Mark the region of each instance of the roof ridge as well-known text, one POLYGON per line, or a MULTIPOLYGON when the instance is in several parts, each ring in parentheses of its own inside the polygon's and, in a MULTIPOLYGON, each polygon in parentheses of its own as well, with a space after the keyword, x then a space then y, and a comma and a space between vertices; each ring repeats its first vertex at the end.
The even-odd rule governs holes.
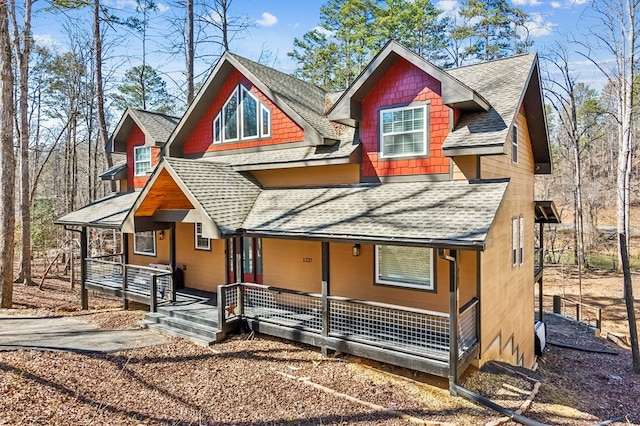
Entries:
POLYGON ((170 118, 177 119, 179 120, 181 117, 171 115, 158 112, 154 111, 147 110, 139 108, 136 108, 130 107, 131 110, 138 112, 166 117, 170 118))
POLYGON ((502 61, 509 60, 532 55, 537 55, 537 52, 527 52, 523 53, 517 54, 510 56, 492 59, 484 61, 471 64, 464 65, 453 68, 443 69, 443 71, 448 72, 476 66, 482 66, 480 65, 490 64, 502 61))

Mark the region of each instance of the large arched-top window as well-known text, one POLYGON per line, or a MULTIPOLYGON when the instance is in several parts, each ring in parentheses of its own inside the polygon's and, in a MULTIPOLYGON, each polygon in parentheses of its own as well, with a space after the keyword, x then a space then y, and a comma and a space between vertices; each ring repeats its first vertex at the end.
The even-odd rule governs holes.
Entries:
POLYGON ((270 136, 271 132, 271 125, 270 123, 271 113, 268 107, 260 102, 258 98, 242 85, 238 85, 229 97, 223 106, 221 112, 214 118, 213 127, 213 143, 232 142, 242 140, 248 140, 262 138, 270 136))

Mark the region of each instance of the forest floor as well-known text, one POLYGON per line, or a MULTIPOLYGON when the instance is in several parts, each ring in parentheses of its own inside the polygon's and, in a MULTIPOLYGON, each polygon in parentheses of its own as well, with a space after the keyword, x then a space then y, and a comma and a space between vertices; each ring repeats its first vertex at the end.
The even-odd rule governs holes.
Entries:
MULTIPOLYGON (((177 338, 167 338, 168 344, 105 354, 22 350, 0 352, 0 425, 143 425, 300 425, 359 424, 384 425, 409 424, 397 415, 403 413, 415 421, 469 425, 485 424, 500 419, 497 413, 448 394, 446 380, 349 356, 322 357, 319 349, 258 335, 239 334, 206 349, 177 338)), ((625 420, 616 424, 640 424, 640 377, 631 373, 631 351, 604 338, 609 333, 625 334, 624 304, 621 298, 621 279, 616 273, 588 273, 582 280, 583 301, 603 307, 603 330, 600 338, 587 328, 548 315, 549 338, 555 341, 612 353, 588 352, 554 346, 539 360, 537 371, 519 370, 527 376, 497 368, 469 369, 461 379, 462 385, 512 410, 518 409, 531 394, 536 380, 542 385, 524 415, 541 422, 556 425, 590 425, 619 416, 626 416, 625 420)), ((24 316, 77 316, 105 329, 137 328, 145 312, 141 310, 121 311, 120 300, 90 293, 90 310, 81 312, 78 291, 70 289, 67 280, 47 279, 43 290, 16 284, 14 295, 14 308, 0 313, 24 316)), ((573 271, 551 268, 545 275, 545 292, 575 296, 573 271)))

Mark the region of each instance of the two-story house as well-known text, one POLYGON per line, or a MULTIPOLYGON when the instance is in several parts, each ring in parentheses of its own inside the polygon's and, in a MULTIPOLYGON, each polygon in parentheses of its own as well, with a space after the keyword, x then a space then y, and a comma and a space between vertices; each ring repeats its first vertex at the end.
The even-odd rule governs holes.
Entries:
POLYGON ((181 119, 128 109, 113 135, 111 150, 127 154, 127 162, 103 177, 120 180, 123 191, 58 219, 57 223, 81 228, 104 227, 122 230, 125 250, 118 258, 87 258, 84 263, 83 287, 111 293, 150 304, 149 320, 168 330, 183 329, 186 335, 218 340, 242 321, 256 331, 435 374, 455 380, 467 366, 497 359, 531 368, 534 362, 534 283, 542 283, 542 271, 535 259, 534 224, 558 220, 552 201, 534 201, 534 175, 552 171, 537 55, 529 54, 448 70, 440 69, 399 44, 390 41, 345 92, 333 94, 268 67, 230 53, 225 53, 181 119), (156 268, 166 263, 171 273, 156 268))

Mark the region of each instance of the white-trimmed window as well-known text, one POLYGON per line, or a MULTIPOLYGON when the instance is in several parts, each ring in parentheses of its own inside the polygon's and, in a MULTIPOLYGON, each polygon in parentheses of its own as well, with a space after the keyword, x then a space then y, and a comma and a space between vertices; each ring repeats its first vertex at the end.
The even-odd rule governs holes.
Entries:
POLYGON ((134 172, 135 176, 143 176, 152 169, 151 152, 151 147, 143 146, 135 146, 134 149, 134 172))
POLYGON ((518 128, 515 124, 512 129, 512 162, 517 164, 518 162, 518 128))
POLYGON ((144 232, 136 232, 134 235, 134 253, 137 254, 151 256, 156 256, 156 246, 155 231, 146 231, 144 232))
POLYGON ((241 140, 249 140, 271 136, 271 112, 267 106, 261 103, 259 99, 249 90, 242 85, 238 85, 229 97, 223 106, 221 112, 213 119, 213 143, 233 142, 241 140))
POLYGON ((513 218, 512 221, 512 265, 515 266, 518 264, 519 232, 519 218, 513 218))
POLYGON ((203 237, 202 223, 195 223, 195 248, 199 250, 210 250, 211 248, 210 239, 203 237))
POLYGON ((380 284, 397 286, 428 290, 435 290, 433 271, 433 253, 431 248, 385 245, 378 245, 375 252, 376 256, 375 263, 376 283, 380 284))
POLYGON ((524 263, 524 217, 521 216, 519 220, 520 229, 519 230, 519 261, 521 265, 524 263))
POLYGON ((426 104, 421 105, 402 107, 380 110, 380 147, 381 157, 386 158, 426 155, 428 151, 427 134, 428 124, 427 126, 428 109, 426 104))

